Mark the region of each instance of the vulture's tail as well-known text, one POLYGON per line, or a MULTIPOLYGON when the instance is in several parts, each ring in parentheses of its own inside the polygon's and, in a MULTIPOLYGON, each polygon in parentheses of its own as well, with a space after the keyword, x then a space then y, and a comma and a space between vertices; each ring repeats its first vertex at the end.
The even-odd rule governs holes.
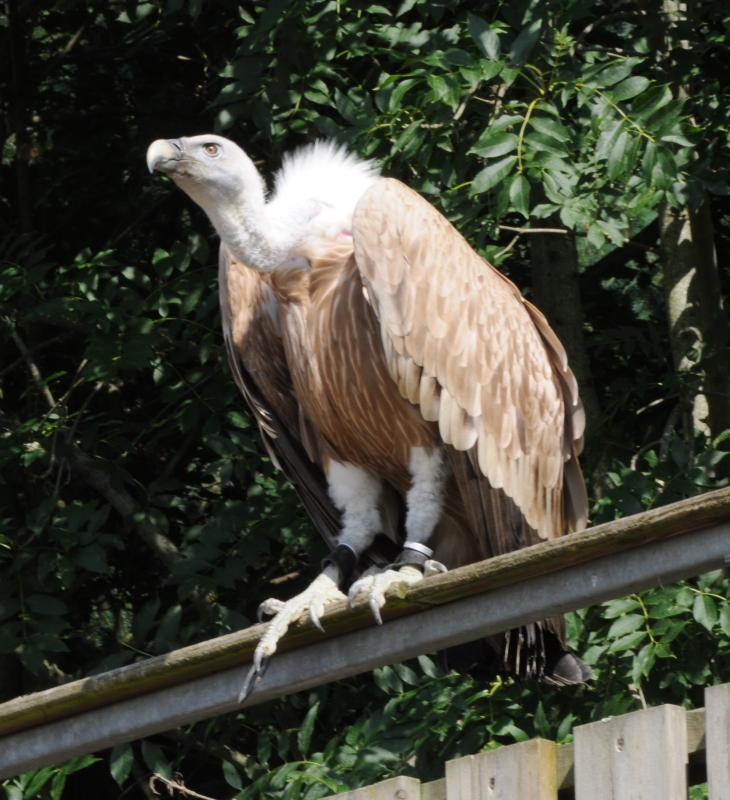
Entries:
MULTIPOLYGON (((447 489, 446 514, 432 536, 434 556, 450 568, 499 555, 541 542, 537 532, 529 526, 516 504, 500 489, 494 489, 478 468, 475 451, 460 452, 448 447, 453 476, 447 489)), ((498 675, 520 679, 538 679, 553 684, 568 685, 584 683, 593 677, 592 670, 577 656, 568 650, 565 643, 565 624, 563 616, 559 615, 512 630, 498 636, 491 636, 443 651, 439 659, 442 668, 491 680, 498 675)))
POLYGON ((594 677, 592 670, 578 656, 564 648, 557 635, 551 631, 542 623, 534 623, 495 637, 488 637, 444 650, 438 654, 437 661, 442 671, 446 672, 454 670, 462 674, 467 674, 479 680, 492 681, 499 675, 503 678, 511 677, 517 680, 537 679, 553 685, 573 685, 585 683, 594 677))

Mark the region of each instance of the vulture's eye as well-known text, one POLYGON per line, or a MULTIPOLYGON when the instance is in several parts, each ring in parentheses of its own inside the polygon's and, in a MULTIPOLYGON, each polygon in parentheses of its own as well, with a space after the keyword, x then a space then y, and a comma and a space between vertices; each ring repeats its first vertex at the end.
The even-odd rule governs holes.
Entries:
POLYGON ((219 151, 219 147, 215 144, 210 143, 204 146, 205 151, 208 155, 213 156, 217 155, 219 151))

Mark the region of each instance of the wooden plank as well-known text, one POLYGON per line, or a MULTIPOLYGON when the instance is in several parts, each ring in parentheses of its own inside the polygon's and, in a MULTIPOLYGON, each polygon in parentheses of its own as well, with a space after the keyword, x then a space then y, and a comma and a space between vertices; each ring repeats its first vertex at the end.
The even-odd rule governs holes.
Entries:
MULTIPOLYGON (((701 756, 706 751, 706 713, 704 708, 690 710, 686 712, 688 754, 701 756)), ((724 686, 730 686, 729 684, 724 686)))
POLYGON ((574 747, 573 743, 566 744, 557 746, 556 753, 556 776, 557 788, 560 790, 571 788, 575 786, 574 767, 574 747))
POLYGON ((706 688, 705 695, 706 731, 706 759, 709 800, 730 800, 730 683, 706 688))
MULTIPOLYGON (((705 708, 686 711, 687 740, 687 752, 693 762, 701 764, 705 759, 705 708)), ((557 746, 557 784, 559 790, 570 789, 575 787, 574 762, 574 747, 572 743, 557 746)))
POLYGON ((630 797, 639 800, 687 800, 687 728, 684 708, 672 705, 663 705, 574 728, 575 782, 575 800, 625 800, 630 797))
MULTIPOLYGON (((705 531, 718 531, 718 520, 730 520, 730 492, 728 488, 610 523, 551 542, 544 543, 433 577, 410 588, 404 587, 391 594, 382 616, 387 622, 457 598, 469 597, 582 563, 596 563, 606 556, 708 526, 705 531)), ((0 705, 0 736, 118 702, 248 663, 265 626, 257 625, 239 632, 220 637, 99 675, 77 681, 0 705)), ((374 625, 372 617, 364 602, 352 611, 345 602, 329 607, 323 618, 326 634, 320 633, 306 617, 291 628, 279 645, 279 653, 374 625)), ((692 576, 722 564, 699 563, 693 558, 684 570, 682 563, 672 579, 692 576)))
MULTIPOLYGON (((269 670, 245 705, 251 705, 349 676, 424 653, 522 625, 528 622, 707 571, 724 564, 724 556, 730 549, 730 526, 722 525, 630 550, 595 562, 573 566, 563 570, 477 596, 430 608, 415 617, 406 617, 279 654, 273 658, 269 670)), ((18 732, 0 739, 0 778, 9 776, 224 713, 241 709, 236 700, 246 670, 239 667, 199 678, 53 722, 39 728, 18 732)), ((10 703, 16 711, 24 702, 31 715, 44 714, 46 698, 53 698, 58 689, 10 703)))
POLYGON ((420 800, 421 796, 421 786, 420 781, 411 777, 400 776, 374 784, 372 788, 373 791, 370 800, 420 800))
POLYGON ((556 764, 556 743, 543 739, 535 739, 446 762, 446 795, 448 800, 557 800, 556 764))
POLYGON ((421 785, 421 800, 446 800, 446 783, 445 778, 425 783, 421 785))
POLYGON ((399 776, 375 784, 332 796, 329 800, 421 800, 421 785, 419 780, 411 777, 399 776))

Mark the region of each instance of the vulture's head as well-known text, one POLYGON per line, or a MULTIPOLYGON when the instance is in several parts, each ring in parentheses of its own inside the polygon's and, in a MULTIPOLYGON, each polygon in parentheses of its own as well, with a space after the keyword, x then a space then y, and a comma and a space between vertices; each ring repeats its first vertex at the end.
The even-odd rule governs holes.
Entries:
POLYGON ((253 163, 240 147, 230 140, 211 134, 154 141, 149 147, 147 153, 147 164, 150 172, 157 170, 166 174, 213 218, 223 211, 222 206, 264 205, 264 184, 253 163))

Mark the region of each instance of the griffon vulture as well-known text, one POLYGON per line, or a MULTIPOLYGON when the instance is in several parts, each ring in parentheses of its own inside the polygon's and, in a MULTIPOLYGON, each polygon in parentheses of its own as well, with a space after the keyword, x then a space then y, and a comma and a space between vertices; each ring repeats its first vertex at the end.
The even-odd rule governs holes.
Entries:
MULTIPOLYGON (((233 375, 255 416, 272 458, 294 484, 311 518, 332 549, 321 573, 303 593, 286 602, 269 599, 259 613, 274 615, 259 644, 244 692, 250 691, 289 624, 307 611, 317 626, 325 605, 339 599, 354 576, 349 599, 365 593, 377 621, 389 587, 559 536, 586 526, 587 497, 577 458, 583 441, 584 413, 564 349, 542 315, 511 282, 484 260, 434 207, 400 181, 379 177, 377 168, 331 143, 319 142, 285 157, 271 196, 250 158, 233 142, 215 135, 155 141, 147 151, 148 168, 168 174, 207 214, 220 237, 220 295, 225 343, 233 375)), ((470 651, 455 647, 450 665, 475 668, 473 652, 498 654, 502 669, 559 683, 583 682, 591 671, 564 647, 564 622, 560 616, 484 642, 470 651)))

